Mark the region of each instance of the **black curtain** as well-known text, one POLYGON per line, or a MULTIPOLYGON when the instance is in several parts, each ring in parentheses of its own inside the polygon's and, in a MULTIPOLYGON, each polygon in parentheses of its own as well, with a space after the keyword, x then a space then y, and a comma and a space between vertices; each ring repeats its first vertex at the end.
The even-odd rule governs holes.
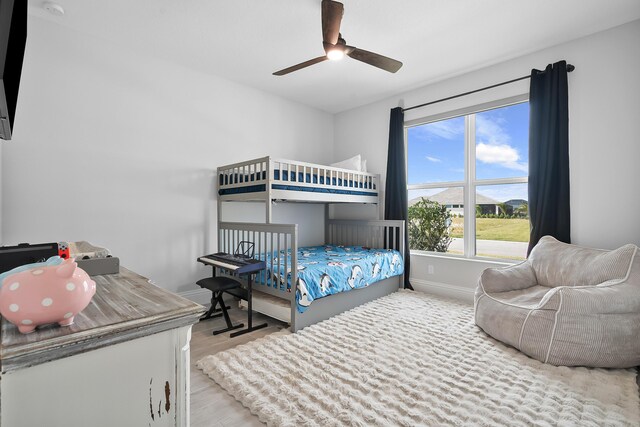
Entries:
POLYGON ((532 70, 530 82, 529 167, 529 210, 531 230, 527 255, 543 235, 550 235, 563 242, 570 243, 570 204, 568 126, 568 99, 567 66, 565 60, 547 66, 544 71, 532 70))
POLYGON ((405 220, 405 229, 404 286, 409 289, 413 289, 409 281, 410 271, 410 258, 408 232, 407 228, 408 212, 407 187, 407 177, 405 153, 404 130, 404 113, 401 107, 391 109, 390 115, 389 140, 388 151, 385 192, 385 206, 384 215, 387 220, 405 220))

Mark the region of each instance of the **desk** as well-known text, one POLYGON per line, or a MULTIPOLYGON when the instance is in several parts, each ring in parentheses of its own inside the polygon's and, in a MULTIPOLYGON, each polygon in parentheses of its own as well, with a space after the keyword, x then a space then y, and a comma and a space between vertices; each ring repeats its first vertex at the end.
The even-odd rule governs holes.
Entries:
POLYGON ((52 325, 44 326, 27 335, 20 334, 15 326, 1 318, 0 323, 2 333, 0 349, 0 421, 3 427, 42 426, 54 427, 171 426, 187 426, 189 422, 189 344, 192 325, 204 311, 204 307, 151 284, 145 277, 121 267, 118 274, 91 277, 96 281, 96 294, 86 309, 76 316, 74 325, 67 327, 52 325))

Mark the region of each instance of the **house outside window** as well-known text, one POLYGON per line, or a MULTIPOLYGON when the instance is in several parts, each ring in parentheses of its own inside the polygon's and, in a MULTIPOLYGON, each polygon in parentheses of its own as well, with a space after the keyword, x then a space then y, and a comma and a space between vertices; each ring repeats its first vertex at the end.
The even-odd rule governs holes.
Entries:
POLYGON ((529 112, 528 97, 524 95, 442 115, 422 118, 405 123, 405 136, 407 151, 409 222, 409 240, 412 251, 444 252, 459 256, 519 260, 525 258, 530 232, 528 209, 528 140, 529 112))

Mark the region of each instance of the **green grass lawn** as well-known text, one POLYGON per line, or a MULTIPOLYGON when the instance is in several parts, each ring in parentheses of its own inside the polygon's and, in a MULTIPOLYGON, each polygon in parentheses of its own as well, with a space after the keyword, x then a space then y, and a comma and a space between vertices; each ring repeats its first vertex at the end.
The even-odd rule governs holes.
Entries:
MULTIPOLYGON (((523 219, 486 218, 476 218, 476 233, 477 239, 484 240, 514 241, 519 242, 529 242, 529 219, 523 219)), ((451 237, 458 238, 463 238, 463 218, 453 218, 451 237)))

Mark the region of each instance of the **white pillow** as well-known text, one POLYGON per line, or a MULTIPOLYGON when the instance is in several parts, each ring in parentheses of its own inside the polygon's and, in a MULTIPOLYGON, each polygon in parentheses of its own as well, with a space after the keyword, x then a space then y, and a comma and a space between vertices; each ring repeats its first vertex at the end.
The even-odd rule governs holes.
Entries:
POLYGON ((353 170, 357 171, 361 171, 361 163, 362 163, 360 154, 348 159, 335 163, 330 164, 331 167, 341 168, 353 170))
POLYGON ((361 166, 360 171, 363 172, 367 172, 367 160, 361 160, 361 166))

